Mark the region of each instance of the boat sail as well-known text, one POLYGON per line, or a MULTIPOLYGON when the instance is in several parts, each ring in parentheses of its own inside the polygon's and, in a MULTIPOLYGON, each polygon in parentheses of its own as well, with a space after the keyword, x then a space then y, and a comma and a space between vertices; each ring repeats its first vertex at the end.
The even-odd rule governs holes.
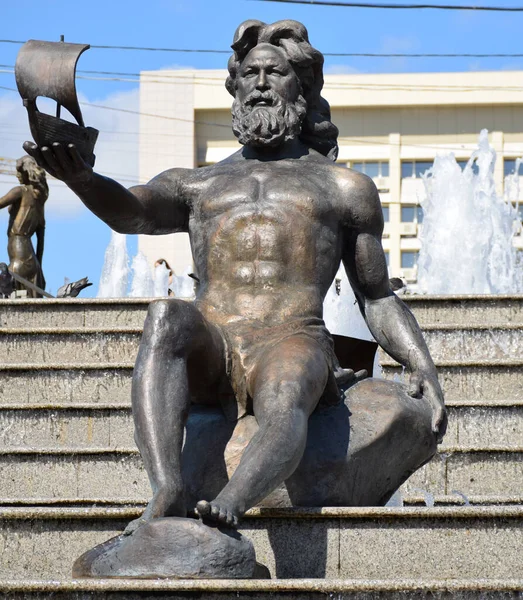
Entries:
POLYGON ((49 146, 56 142, 64 144, 74 144, 83 158, 93 167, 95 159, 93 151, 99 133, 96 129, 85 126, 77 97, 75 79, 77 61, 82 53, 90 47, 90 45, 61 42, 51 42, 36 40, 30 40, 22 46, 17 57, 15 68, 15 76, 18 89, 28 113, 30 129, 35 142, 38 146, 49 146), (46 97, 57 101, 57 116, 49 115, 38 110, 36 103, 37 97, 46 97), (75 118, 78 125, 60 118, 60 110, 62 106, 75 118))

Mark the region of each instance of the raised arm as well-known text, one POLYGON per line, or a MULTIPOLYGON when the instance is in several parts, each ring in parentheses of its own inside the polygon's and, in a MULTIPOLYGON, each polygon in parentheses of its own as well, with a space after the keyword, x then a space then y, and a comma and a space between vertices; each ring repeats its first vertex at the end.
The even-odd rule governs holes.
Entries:
POLYGON ((410 372, 409 394, 414 397, 423 396, 429 400, 433 408, 433 429, 440 442, 446 430, 446 413, 442 391, 437 378, 437 372, 415 317, 404 303, 394 293, 390 288, 385 257, 381 243, 383 220, 379 196, 373 181, 363 176, 356 182, 346 186, 345 192, 350 195, 350 199, 344 238, 343 262, 364 318, 372 334, 380 346, 410 372))
POLYGON ((7 207, 18 201, 22 199, 23 187, 21 186, 17 186, 12 188, 9 192, 2 197, 0 197, 0 209, 7 207))
POLYGON ((65 146, 56 142, 52 147, 40 147, 30 142, 24 142, 24 150, 33 157, 37 163, 55 178, 64 181, 91 211, 117 232, 133 234, 139 233, 152 235, 188 231, 189 208, 183 185, 185 170, 175 169, 164 172, 145 185, 136 186, 128 189, 111 179, 98 174, 85 162, 72 144, 65 146))

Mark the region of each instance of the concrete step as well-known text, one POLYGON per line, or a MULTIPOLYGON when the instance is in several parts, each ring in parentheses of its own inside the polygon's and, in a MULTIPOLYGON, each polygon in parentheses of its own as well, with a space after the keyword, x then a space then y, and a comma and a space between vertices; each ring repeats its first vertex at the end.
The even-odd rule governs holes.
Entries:
POLYGON ((434 324, 468 326, 494 323, 515 324, 523 324, 523 295, 471 295, 449 296, 444 295, 438 296, 409 295, 401 297, 412 311, 421 325, 429 323, 434 324))
MULTIPOLYGON (((87 449, 65 448, 58 450, 51 448, 9 448, 0 452, 0 479, 2 486, 0 493, 0 504, 98 503, 143 503, 150 497, 151 491, 141 458, 135 448, 93 447, 87 449)), ((471 502, 491 502, 510 503, 521 496, 521 482, 523 478, 523 448, 508 448, 490 451, 472 450, 445 452, 437 455, 433 460, 411 476, 400 490, 405 497, 424 497, 430 499, 435 496, 448 496, 456 494, 471 502)))
MULTIPOLYGON (((43 362, 66 365, 89 362, 120 362, 134 361, 141 336, 141 327, 67 328, 0 328, 0 351, 4 364, 26 364, 30 365, 43 362)), ((514 358, 523 359, 523 325, 511 325, 493 324, 488 326, 480 325, 466 327, 426 324, 423 328, 424 335, 434 361, 453 360, 471 361, 514 358)))
MULTIPOLYGON (((0 407, 15 406, 21 404, 46 407, 97 405, 130 405, 131 380, 134 361, 123 363, 79 363, 72 365, 45 363, 0 365, 0 407)), ((437 367, 448 405, 467 405, 492 406, 523 405, 523 388, 522 382, 523 359, 503 359, 476 361, 438 361, 437 367)), ((385 378, 401 377, 402 368, 393 361, 387 358, 381 360, 385 378)))
POLYGON ((99 328, 108 327, 143 327, 148 305, 152 299, 121 298, 123 299, 34 299, 0 300, 0 328, 10 328, 29 327, 38 328, 42 327, 65 328, 95 327, 99 328))
POLYGON ((136 356, 141 335, 141 327, 69 328, 64 329, 60 328, 44 327, 46 328, 8 328, 0 329, 0 352, 4 365, 17 364, 33 365, 40 363, 47 363, 65 365, 73 365, 79 363, 119 363, 134 362, 136 356))
POLYGON ((123 363, 79 363, 67 367, 62 364, 45 363, 0 365, 0 407, 4 407, 24 405, 34 407, 46 407, 59 408, 69 406, 86 406, 93 407, 105 405, 118 406, 130 406, 131 398, 131 383, 134 361, 123 363))
POLYGON ((118 580, 64 580, 58 581, 26 581, 0 580, 0 592, 7 594, 10 600, 152 600, 162 599, 197 600, 293 600, 324 600, 328 598, 339 600, 420 600, 424 599, 483 600, 504 600, 520 598, 520 591, 523 587, 523 581, 516 579, 492 580, 480 579, 428 580, 424 581, 412 580, 297 579, 253 580, 143 580, 122 579, 118 580))
MULTIPOLYGON (((444 391, 447 405, 492 406, 523 405, 523 359, 505 359, 470 360, 441 360, 436 362, 440 382, 444 391)), ((383 376, 390 379, 406 379, 403 368, 381 352, 380 361, 383 372, 383 376)))
MULTIPOLYGON (((142 326, 150 299, 123 298, 119 299, 35 299, 0 300, 0 327, 87 327, 142 326)), ((500 295, 494 296, 488 295, 434 296, 408 295, 401 298, 411 308, 420 324, 428 323, 467 326, 497 323, 523 324, 523 295, 500 295)))
MULTIPOLYGON (((80 406, 44 408, 37 405, 12 405, 8 408, 0 408, 0 453, 49 451, 54 452, 89 451, 104 448, 112 451, 133 452, 135 447, 131 409, 128 402, 125 406, 117 407, 113 405, 97 406, 93 404, 80 406)), ((439 448, 440 453, 459 452, 463 453, 496 451, 523 452, 523 406, 478 407, 458 406, 449 407, 449 424, 443 444, 439 448)))
MULTIPOLYGON (((268 567, 272 576, 279 579, 296 578, 390 580, 416 580, 420 583, 436 580, 442 583, 449 579, 467 579, 506 580, 523 579, 523 508, 519 506, 509 507, 390 508, 354 509, 341 508, 315 509, 258 509, 251 511, 240 528, 254 543, 258 561, 268 567)), ((67 579, 74 559, 88 549, 121 532, 129 520, 139 515, 139 509, 119 508, 0 508, 2 557, 0 565, 0 578, 13 580, 38 579, 67 579)))

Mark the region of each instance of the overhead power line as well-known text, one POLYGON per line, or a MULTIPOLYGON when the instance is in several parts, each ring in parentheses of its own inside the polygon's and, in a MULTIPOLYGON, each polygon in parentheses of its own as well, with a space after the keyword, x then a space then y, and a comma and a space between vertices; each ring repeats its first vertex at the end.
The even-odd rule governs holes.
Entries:
MULTIPOLYGON (((375 58, 523 58, 523 53, 383 53, 361 52, 324 52, 323 55, 329 57, 375 58)), ((203 49, 154 48, 150 47, 128 46, 102 45, 92 45, 91 48, 120 50, 147 51, 182 53, 232 54, 230 50, 203 49)), ((25 43, 25 41, 0 39, 0 43, 7 43, 21 45, 25 43)), ((296 0, 260 0, 262 1, 299 2, 296 0)), ((122 73, 104 72, 95 72, 106 74, 125 75, 122 73)), ((92 71, 84 71, 78 70, 79 73, 92 73, 92 71)), ((301 2, 307 4, 312 3, 305 0, 298 0, 301 2)), ((523 11, 523 7, 519 10, 523 11)))
MULTIPOLYGON (((331 81, 327 80, 324 85, 324 89, 329 90, 364 91, 406 91, 419 93, 424 92, 446 92, 450 91, 461 92, 476 92, 480 91, 503 92, 523 92, 523 86, 474 85, 432 84, 411 84, 379 83, 367 82, 331 81)), ((129 79, 121 77, 114 77, 108 78, 77 75, 77 79, 113 82, 123 82, 140 84, 144 83, 173 84, 184 84, 189 83, 209 86, 224 87, 224 77, 194 77, 171 75, 157 75, 151 76, 147 73, 120 73, 114 73, 139 79, 129 79)), ((0 67, 7 67, 12 70, 4 70, 0 68, 0 74, 14 75, 13 65, 0 65, 0 67)), ((89 71, 89 73, 111 74, 111 72, 103 71, 89 71)), ((14 91, 14 89, 0 86, 0 89, 8 89, 14 91)))
POLYGON ((488 11, 491 12, 523 12, 523 7, 510 7, 488 6, 466 5, 421 4, 392 4, 359 2, 340 2, 329 0, 256 0, 263 2, 273 2, 299 4, 331 6, 357 8, 386 9, 425 9, 448 10, 488 11))
MULTIPOLYGON (((164 52, 187 53, 198 53, 231 54, 231 50, 202 49, 172 48, 150 47, 126 46, 103 45, 89 45, 93 49, 113 49, 122 50, 143 51, 164 52)), ((0 43, 5 43, 21 45, 25 43, 25 41, 15 40, 0 39, 0 43)))

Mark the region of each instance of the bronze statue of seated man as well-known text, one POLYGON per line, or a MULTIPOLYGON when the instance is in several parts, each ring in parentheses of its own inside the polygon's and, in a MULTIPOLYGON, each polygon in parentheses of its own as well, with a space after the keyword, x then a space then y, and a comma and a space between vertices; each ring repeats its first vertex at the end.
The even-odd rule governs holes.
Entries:
POLYGON ((294 21, 282 21, 269 25, 256 21, 245 21, 236 31, 226 87, 233 96, 233 130, 243 148, 217 164, 197 169, 170 169, 145 184, 128 189, 94 172, 73 146, 38 147, 26 141, 25 150, 55 177, 64 181, 96 215, 118 232, 148 235, 189 232, 199 286, 195 303, 170 298, 151 302, 134 372, 132 395, 135 435, 154 492, 141 520, 130 525, 129 532, 145 521, 164 516, 185 516, 194 509, 204 518, 235 527, 242 515, 290 477, 300 464, 306 445, 309 419, 318 406, 340 403, 341 395, 336 380, 340 373, 345 385, 357 376, 339 370, 331 337, 323 322, 323 301, 342 261, 365 319, 377 343, 410 372, 410 393, 430 405, 434 442, 444 434, 446 418, 443 398, 433 363, 413 315, 391 290, 381 240, 383 221, 379 195, 373 181, 359 172, 335 165, 338 129, 331 123, 328 103, 321 97, 323 55, 310 45, 305 27, 294 21), (226 415, 234 420, 253 413, 258 427, 244 451, 234 474, 215 497, 187 506, 181 463, 184 430, 191 404, 221 405, 226 415))

